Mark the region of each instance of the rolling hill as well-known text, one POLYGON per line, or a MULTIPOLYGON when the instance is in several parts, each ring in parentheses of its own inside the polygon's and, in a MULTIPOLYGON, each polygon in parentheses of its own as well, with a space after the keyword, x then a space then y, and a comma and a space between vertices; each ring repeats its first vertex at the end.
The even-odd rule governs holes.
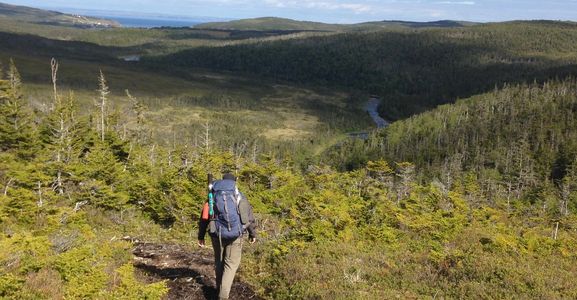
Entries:
POLYGON ((299 21, 284 18, 270 17, 261 17, 263 18, 246 19, 223 22, 212 22, 195 25, 194 28, 207 29, 234 30, 293 30, 316 31, 339 31, 343 29, 344 25, 334 24, 329 24, 317 22, 299 21))
POLYGON ((38 24, 66 26, 84 28, 107 28, 120 27, 120 24, 115 21, 77 15, 66 14, 58 12, 39 9, 23 6, 19 6, 2 3, 0 3, 0 19, 7 19, 38 24))
POLYGON ((150 113, 152 137, 155 141, 164 143, 174 133, 194 137, 202 127, 206 115, 211 115, 210 120, 222 119, 239 120, 236 128, 225 127, 225 122, 215 122, 211 129, 215 136, 212 144, 221 145, 241 144, 247 141, 259 143, 260 149, 275 149, 280 152, 296 153, 292 147, 306 143, 306 153, 323 146, 325 142, 345 132, 364 129, 370 125, 369 120, 362 112, 360 103, 365 101, 363 96, 353 99, 337 90, 330 91, 274 81, 265 81, 218 72, 150 66, 144 62, 127 62, 122 59, 127 56, 153 56, 201 46, 262 41, 292 35, 285 32, 264 31, 212 30, 185 28, 165 28, 151 29, 129 28, 85 28, 55 25, 41 25, 41 18, 60 14, 23 7, 12 10, 14 17, 0 19, 0 66, 6 66, 13 59, 35 104, 42 106, 47 98, 43 96, 49 87, 46 73, 50 68, 51 58, 56 58, 62 66, 58 75, 58 83, 63 90, 74 89, 79 96, 79 105, 85 113, 92 105, 92 94, 97 84, 97 76, 101 69, 110 81, 112 95, 118 99, 119 107, 126 108, 125 88, 129 90, 151 109, 150 113), (315 143, 308 142, 311 136, 315 136, 315 143))
POLYGON ((278 30, 303 31, 327 31, 331 32, 354 31, 366 31, 384 29, 430 28, 442 28, 461 27, 475 25, 476 23, 446 20, 430 22, 385 21, 367 22, 355 24, 330 24, 318 22, 304 21, 273 17, 261 17, 263 18, 244 19, 225 22, 213 22, 205 23, 194 26, 194 28, 205 29, 234 30, 253 30, 257 31, 278 30))
POLYGON ((353 32, 335 33, 305 38, 218 47, 198 47, 167 56, 148 59, 149 63, 186 68, 204 68, 213 70, 238 72, 294 82, 360 90, 381 96, 386 106, 380 113, 391 119, 403 118, 429 109, 438 105, 487 91, 502 83, 509 82, 543 81, 548 79, 577 73, 575 66, 576 57, 577 26, 571 22, 530 21, 526 22, 507 22, 455 28, 430 28, 415 30, 386 30, 367 32, 353 32))
POLYGON ((173 299, 213 294, 212 249, 198 249, 194 243, 199 211, 206 201, 207 172, 219 177, 225 172, 234 172, 240 188, 253 205, 259 232, 258 242, 244 246, 243 265, 234 287, 259 299, 576 299, 577 243, 577 25, 567 22, 539 21, 480 24, 446 21, 423 23, 393 21, 337 25, 264 18, 245 31, 233 26, 226 29, 180 28, 145 29, 80 27, 60 14, 20 8, 0 18, 0 276, 0 299, 173 299), (370 128, 369 118, 361 108, 372 92, 382 98, 381 108, 390 118, 414 115, 361 138, 346 137, 344 133, 370 128), (126 54, 143 55, 140 62, 124 62, 117 57, 126 54), (51 57, 57 58, 60 70, 53 69, 51 81, 51 57))

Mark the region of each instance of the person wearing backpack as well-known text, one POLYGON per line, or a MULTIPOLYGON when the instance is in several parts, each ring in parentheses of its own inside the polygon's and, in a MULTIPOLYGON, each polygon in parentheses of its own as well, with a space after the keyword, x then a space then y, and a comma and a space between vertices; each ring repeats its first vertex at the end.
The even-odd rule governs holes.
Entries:
POLYGON ((229 295, 236 272, 240 264, 242 248, 242 239, 245 231, 248 231, 250 244, 254 243, 256 239, 255 219, 250 204, 246 198, 238 189, 236 185, 236 178, 230 172, 223 175, 222 180, 218 180, 211 184, 209 182, 209 200, 203 207, 199 223, 198 244, 201 247, 205 247, 205 236, 208 229, 213 247, 215 259, 216 287, 218 295, 218 299, 228 299, 229 295))

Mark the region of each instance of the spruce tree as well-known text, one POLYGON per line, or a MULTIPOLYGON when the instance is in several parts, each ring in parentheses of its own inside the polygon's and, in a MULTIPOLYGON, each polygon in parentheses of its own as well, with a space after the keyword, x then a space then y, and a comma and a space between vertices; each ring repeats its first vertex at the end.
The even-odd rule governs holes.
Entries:
POLYGON ((60 96, 54 98, 57 99, 42 126, 42 138, 46 144, 46 150, 49 160, 47 166, 50 171, 55 177, 52 186, 59 194, 64 194, 64 184, 71 171, 70 166, 79 156, 81 151, 79 143, 78 130, 79 123, 76 117, 75 96, 71 93, 63 100, 60 96))
POLYGON ((0 80, 0 149, 4 151, 14 151, 22 158, 28 158, 34 156, 39 146, 32 118, 32 113, 23 98, 21 81, 19 73, 12 59, 7 74, 7 80, 0 80))

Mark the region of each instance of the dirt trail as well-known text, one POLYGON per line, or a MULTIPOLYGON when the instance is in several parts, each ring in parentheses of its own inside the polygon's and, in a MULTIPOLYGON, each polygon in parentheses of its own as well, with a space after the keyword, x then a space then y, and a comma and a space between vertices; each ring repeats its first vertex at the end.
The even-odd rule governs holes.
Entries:
MULTIPOLYGON (((142 274, 146 281, 152 282, 164 279, 168 280, 169 293, 166 299, 216 299, 215 281, 212 249, 194 250, 187 249, 180 245, 171 244, 137 243, 133 252, 134 256, 134 265, 139 269, 143 271, 142 274)), ((256 295, 252 288, 248 284, 241 282, 236 278, 231 290, 230 299, 263 299, 256 295)))

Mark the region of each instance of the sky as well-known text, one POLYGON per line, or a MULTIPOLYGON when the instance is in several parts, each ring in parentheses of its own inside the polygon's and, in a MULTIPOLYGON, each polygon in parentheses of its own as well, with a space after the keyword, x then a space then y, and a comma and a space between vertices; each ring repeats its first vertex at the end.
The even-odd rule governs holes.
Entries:
POLYGON ((502 1, 490 0, 299 0, 142 0, 84 0, 80 1, 66 0, 42 1, 34 0, 0 0, 0 2, 43 8, 48 8, 72 12, 76 10, 94 10, 195 17, 199 16, 226 19, 237 19, 270 16, 288 18, 298 20, 316 21, 330 23, 354 23, 370 21, 391 20, 418 21, 453 20, 484 22, 543 19, 577 21, 577 0, 506 0, 502 1))

